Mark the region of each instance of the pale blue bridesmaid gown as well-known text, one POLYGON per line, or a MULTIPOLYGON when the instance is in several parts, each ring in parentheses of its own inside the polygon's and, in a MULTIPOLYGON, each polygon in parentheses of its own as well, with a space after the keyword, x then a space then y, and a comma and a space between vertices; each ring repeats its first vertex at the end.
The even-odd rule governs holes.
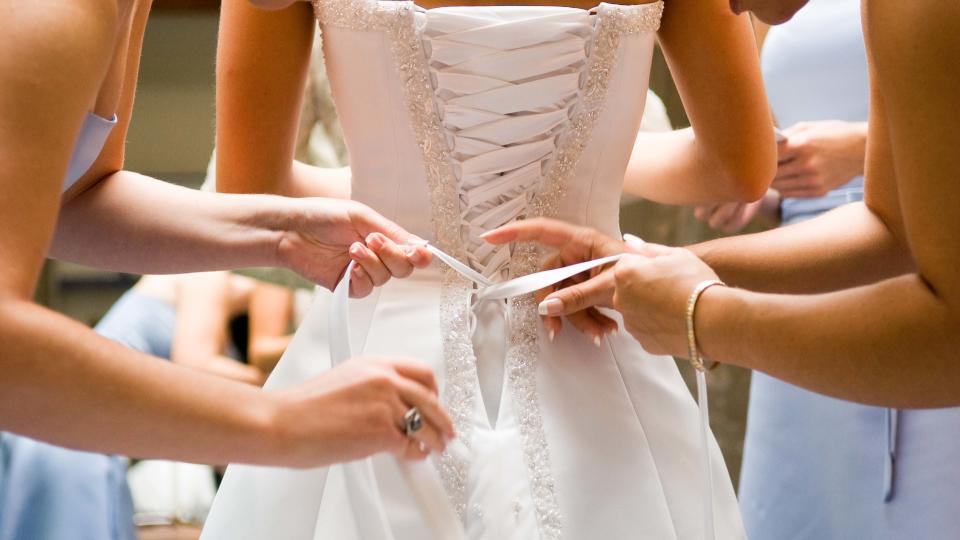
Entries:
MULTIPOLYGON (((133 513, 132 501, 126 479, 126 461, 121 457, 65 449, 28 438, 0 432, 0 540, 136 540, 136 534, 132 519, 133 513)), ((67 190, 88 170, 102 150, 108 136, 116 122, 116 118, 108 120, 89 113, 78 136, 62 191, 67 190)))
MULTIPOLYGON (((754 540, 943 540, 960 538, 960 409, 920 410, 895 410, 865 406, 825 397, 755 372, 753 376, 740 487, 740 502, 748 537, 754 540)), ((868 114, 868 79, 858 0, 813 0, 788 23, 771 29, 763 46, 762 69, 774 113, 784 128, 801 121, 825 120, 866 121, 868 114)), ((783 222, 790 225, 863 197, 863 178, 859 177, 819 199, 787 199, 782 203, 783 222)))

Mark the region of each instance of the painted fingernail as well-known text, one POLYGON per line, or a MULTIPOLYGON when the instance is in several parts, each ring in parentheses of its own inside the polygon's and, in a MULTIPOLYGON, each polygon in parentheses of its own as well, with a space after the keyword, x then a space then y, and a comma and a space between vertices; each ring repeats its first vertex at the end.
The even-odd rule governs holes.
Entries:
POLYGON ((645 242, 637 236, 628 233, 623 235, 624 242, 633 247, 639 247, 644 246, 645 242))
POLYGON ((365 240, 367 245, 373 249, 377 250, 384 246, 384 240, 382 236, 376 233, 372 233, 367 236, 365 240))
POLYGON ((593 338, 593 342, 596 347, 599 348, 601 347, 601 339, 600 335, 595 335, 593 338))
POLYGON ((419 265, 426 264, 429 260, 428 255, 425 255, 423 251, 415 249, 409 257, 409 260, 415 265, 419 265))
POLYGON ((546 299, 538 305, 538 313, 541 315, 557 315, 561 313, 563 309, 563 305, 561 300, 556 298, 546 299))
POLYGON ((548 338, 550 342, 553 342, 555 338, 556 333, 554 329, 551 328, 548 332, 548 338))

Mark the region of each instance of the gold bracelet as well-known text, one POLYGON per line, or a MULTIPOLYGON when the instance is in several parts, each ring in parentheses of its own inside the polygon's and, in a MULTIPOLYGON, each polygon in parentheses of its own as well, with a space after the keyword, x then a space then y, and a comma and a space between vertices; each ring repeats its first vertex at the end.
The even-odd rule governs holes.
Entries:
POLYGON ((715 364, 710 366, 705 366, 704 361, 700 354, 695 334, 694 319, 695 309, 700 296, 707 289, 715 285, 726 286, 726 284, 718 280, 706 280, 697 284, 689 296, 686 307, 686 323, 689 360, 695 369, 702 371, 713 368, 715 364))

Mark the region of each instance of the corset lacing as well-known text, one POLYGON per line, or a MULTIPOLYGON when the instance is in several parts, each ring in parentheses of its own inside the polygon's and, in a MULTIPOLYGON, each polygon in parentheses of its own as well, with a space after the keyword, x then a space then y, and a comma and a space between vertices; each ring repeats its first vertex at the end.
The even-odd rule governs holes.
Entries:
POLYGON ((468 264, 485 277, 498 281, 509 278, 510 246, 492 246, 478 237, 482 233, 524 217, 543 182, 543 172, 556 149, 559 137, 569 122, 571 109, 576 101, 593 26, 588 12, 577 10, 515 20, 502 20, 494 14, 474 9, 469 13, 441 10, 428 11, 423 35, 438 106, 459 186, 461 228, 468 264))

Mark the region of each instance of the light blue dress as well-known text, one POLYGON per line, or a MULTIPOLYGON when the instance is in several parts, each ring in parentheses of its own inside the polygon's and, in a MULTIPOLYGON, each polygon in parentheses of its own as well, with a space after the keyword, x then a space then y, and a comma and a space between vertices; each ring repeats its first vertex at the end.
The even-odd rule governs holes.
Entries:
MULTIPOLYGON (((748 537, 754 540, 815 540, 960 539, 960 409, 920 410, 895 410, 859 405, 822 396, 755 372, 752 383, 740 487, 740 502, 748 537)), ((858 0, 813 0, 788 23, 771 29, 764 44, 762 67, 774 114, 784 128, 800 121, 825 120, 866 121, 868 114, 868 79, 858 0)), ((863 199, 863 178, 857 178, 820 199, 786 199, 781 206, 785 225, 808 219, 845 203, 863 199)))
MULTIPOLYGON (((126 461, 121 457, 70 450, 0 431, 0 540, 136 540, 136 534, 132 519, 133 507, 126 479, 126 461)), ((116 121, 98 117, 90 113, 87 117, 79 134, 62 190, 68 190, 89 168, 100 153, 116 121)))

